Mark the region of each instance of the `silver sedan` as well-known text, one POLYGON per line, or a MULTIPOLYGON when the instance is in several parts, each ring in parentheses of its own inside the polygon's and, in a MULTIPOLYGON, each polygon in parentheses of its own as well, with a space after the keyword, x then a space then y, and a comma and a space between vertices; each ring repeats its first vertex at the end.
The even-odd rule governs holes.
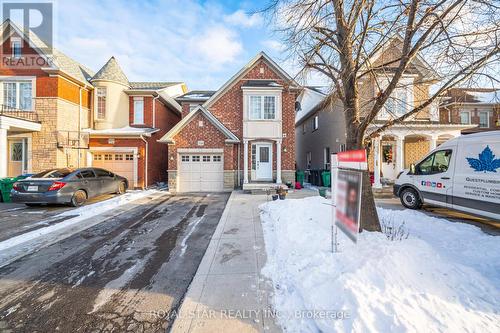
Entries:
POLYGON ((15 183, 11 192, 11 196, 12 202, 23 203, 29 206, 35 206, 43 204, 68 204, 74 206, 80 206, 90 198, 105 194, 116 193, 120 194, 125 193, 128 187, 128 183, 127 179, 123 177, 106 170, 98 168, 85 168, 77 169, 61 168, 47 170, 15 183))

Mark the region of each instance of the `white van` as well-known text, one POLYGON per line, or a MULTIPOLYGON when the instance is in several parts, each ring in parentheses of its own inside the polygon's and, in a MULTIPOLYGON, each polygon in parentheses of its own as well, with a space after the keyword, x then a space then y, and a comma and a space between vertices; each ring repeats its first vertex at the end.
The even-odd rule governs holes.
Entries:
POLYGON ((412 165, 410 169, 401 172, 394 185, 394 194, 400 198, 403 205, 411 209, 419 209, 423 203, 450 208, 476 215, 500 220, 500 131, 490 131, 476 134, 464 135, 446 142, 432 151, 416 165, 412 165))

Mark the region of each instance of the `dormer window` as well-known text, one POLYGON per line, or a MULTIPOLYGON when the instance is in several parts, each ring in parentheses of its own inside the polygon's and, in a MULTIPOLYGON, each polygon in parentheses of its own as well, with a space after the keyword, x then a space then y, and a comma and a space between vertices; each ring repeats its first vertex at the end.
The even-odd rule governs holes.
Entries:
POLYGON ((134 110, 133 115, 134 113, 134 124, 138 124, 140 125, 144 124, 144 98, 142 97, 134 97, 134 105, 133 103, 134 110))
POLYGON ((22 43, 20 38, 13 38, 11 39, 12 57, 15 59, 20 59, 22 55, 22 43))
POLYGON ((272 120, 276 119, 276 96, 266 96, 251 95, 249 98, 249 120, 272 120))

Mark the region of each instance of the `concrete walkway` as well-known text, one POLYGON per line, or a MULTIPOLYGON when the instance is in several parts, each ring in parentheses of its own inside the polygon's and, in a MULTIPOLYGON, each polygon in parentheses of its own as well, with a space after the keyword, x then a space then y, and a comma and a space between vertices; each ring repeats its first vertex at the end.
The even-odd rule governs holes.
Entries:
MULTIPOLYGON (((270 314, 272 310, 270 304, 272 293, 272 284, 263 277, 260 272, 266 261, 266 255, 262 228, 259 216, 258 206, 267 200, 267 195, 255 195, 245 194, 240 191, 234 191, 231 196, 196 274, 191 284, 172 328, 172 332, 235 332, 239 333, 254 332, 282 332, 270 314)), ((317 195, 317 191, 302 190, 289 194, 289 198, 298 198, 317 195)))

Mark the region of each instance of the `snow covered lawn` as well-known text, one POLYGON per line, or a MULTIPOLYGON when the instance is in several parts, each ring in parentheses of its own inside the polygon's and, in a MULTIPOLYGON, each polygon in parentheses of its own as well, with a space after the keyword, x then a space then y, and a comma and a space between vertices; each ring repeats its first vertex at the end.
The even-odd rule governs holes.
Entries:
POLYGON ((384 234, 364 232, 360 235, 358 245, 353 244, 339 231, 341 253, 331 254, 331 202, 318 196, 304 199, 271 202, 261 205, 261 216, 268 259, 262 273, 273 281, 274 288, 273 305, 279 316, 279 322, 286 332, 414 332, 418 331, 435 332, 500 332, 500 238, 484 234, 478 227, 431 217, 416 211, 396 211, 385 209, 378 210, 381 219, 397 226, 404 222, 410 236, 400 241, 389 241, 384 234), (344 319, 331 319, 336 311, 344 311, 344 319), (312 310, 321 311, 315 318, 309 318, 312 310), (297 315, 297 311, 306 311, 307 315, 297 315), (329 319, 319 318, 324 313, 329 319))

